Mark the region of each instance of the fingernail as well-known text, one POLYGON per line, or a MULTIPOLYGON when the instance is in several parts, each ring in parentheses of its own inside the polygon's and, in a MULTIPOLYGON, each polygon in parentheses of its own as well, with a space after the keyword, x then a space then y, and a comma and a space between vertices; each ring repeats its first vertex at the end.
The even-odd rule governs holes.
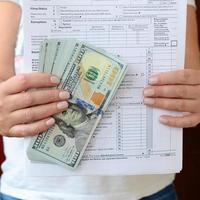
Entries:
POLYGON ((152 85, 159 83, 158 82, 158 78, 156 77, 150 77, 149 80, 149 84, 152 85))
POLYGON ((70 97, 70 96, 69 92, 63 91, 59 93, 59 98, 62 100, 69 99, 70 97))
POLYGON ((153 89, 145 89, 144 92, 144 96, 151 96, 155 95, 155 90, 153 89))
POLYGON ((58 77, 54 76, 51 77, 51 82, 57 84, 61 83, 60 82, 60 79, 58 77))
POLYGON ((168 120, 166 118, 162 117, 160 117, 159 121, 164 124, 167 124, 168 122, 168 120))
POLYGON ((58 103, 57 106, 58 109, 63 109, 68 108, 68 103, 65 101, 58 103))
POLYGON ((155 100, 151 98, 145 98, 144 100, 144 104, 149 105, 153 105, 155 102, 155 100))
POLYGON ((54 118, 50 118, 47 122, 46 120, 46 125, 49 126, 53 126, 55 123, 55 119, 54 118))

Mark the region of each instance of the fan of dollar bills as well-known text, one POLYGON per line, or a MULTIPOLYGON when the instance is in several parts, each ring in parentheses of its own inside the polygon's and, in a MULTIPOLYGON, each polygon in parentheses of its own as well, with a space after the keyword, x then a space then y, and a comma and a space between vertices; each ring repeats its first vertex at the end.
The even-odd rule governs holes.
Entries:
POLYGON ((33 137, 27 150, 27 154, 30 160, 35 161, 55 163, 66 167, 75 168, 77 167, 86 148, 93 134, 101 119, 103 114, 114 96, 125 75, 127 68, 126 64, 116 56, 114 56, 103 50, 75 39, 47 39, 41 45, 39 63, 39 71, 49 73, 60 77, 61 81, 59 88, 69 91, 72 95, 73 98, 69 101, 69 108, 65 111, 54 116, 56 123, 54 126, 47 131, 33 137))

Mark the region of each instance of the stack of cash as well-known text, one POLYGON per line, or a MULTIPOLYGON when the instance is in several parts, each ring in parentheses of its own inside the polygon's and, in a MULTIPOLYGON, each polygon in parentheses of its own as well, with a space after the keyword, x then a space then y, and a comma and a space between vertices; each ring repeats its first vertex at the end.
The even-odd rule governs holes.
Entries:
POLYGON ((49 39, 44 41, 41 45, 39 63, 39 71, 49 73, 60 77, 61 82, 58 88, 65 90, 71 93, 72 97, 69 101, 69 108, 63 112, 54 116, 56 123, 52 128, 32 138, 31 142, 27 150, 27 154, 30 160, 35 161, 55 163, 67 167, 76 168, 79 163, 95 129, 98 125, 101 119, 103 114, 114 96, 125 75, 127 68, 126 64, 116 56, 114 56, 103 50, 83 42, 78 41, 75 39, 67 39, 63 40, 59 39, 49 39))

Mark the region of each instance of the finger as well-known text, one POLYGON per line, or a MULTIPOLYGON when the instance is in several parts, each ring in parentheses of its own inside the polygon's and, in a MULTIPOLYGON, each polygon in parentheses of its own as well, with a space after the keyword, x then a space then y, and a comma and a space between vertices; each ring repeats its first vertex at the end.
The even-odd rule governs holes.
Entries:
POLYGON ((53 102, 61 101, 62 100, 66 100, 70 98, 70 94, 66 91, 54 90, 44 90, 40 91, 36 90, 37 91, 32 91, 20 93, 13 95, 8 96, 6 99, 7 105, 8 105, 7 109, 10 111, 13 111, 29 107, 37 105, 46 104, 53 102))
POLYGON ((200 122, 200 114, 198 113, 194 113, 196 114, 192 114, 181 117, 165 116, 161 116, 160 118, 160 122, 166 125, 174 127, 185 128, 193 127, 197 126, 200 122))
POLYGON ((55 120, 52 118, 48 118, 50 119, 46 119, 38 121, 33 123, 27 124, 17 125, 13 127, 9 130, 8 137, 18 137, 33 136, 45 131, 49 128, 53 126, 55 124, 55 120))
POLYGON ((29 89, 36 88, 53 87, 58 85, 60 81, 57 77, 48 74, 42 73, 31 73, 29 74, 23 74, 15 76, 2 83, 0 88, 3 93, 8 94, 13 94, 21 92, 29 89))
POLYGON ((157 75, 152 76, 149 80, 149 84, 152 85, 159 85, 176 84, 182 84, 193 85, 200 84, 200 70, 188 69, 184 69, 186 70, 179 70, 167 72, 164 72, 157 75))
POLYGON ((159 108, 172 111, 186 112, 197 113, 195 112, 200 112, 199 103, 199 102, 195 100, 179 99, 175 99, 157 98, 144 98, 144 104, 145 104, 152 107, 159 108))
POLYGON ((53 115, 57 113, 59 113, 63 111, 68 107, 68 103, 66 101, 62 101, 64 102, 45 104, 47 105, 42 105, 28 108, 12 112, 10 115, 10 120, 12 125, 27 123, 44 119, 53 115))
POLYGON ((144 96, 149 97, 159 97, 172 98, 176 98, 193 99, 200 98, 200 92, 197 91, 200 91, 200 86, 198 85, 193 86, 187 85, 189 86, 183 85, 165 85, 163 86, 159 86, 149 87, 144 90, 144 96))

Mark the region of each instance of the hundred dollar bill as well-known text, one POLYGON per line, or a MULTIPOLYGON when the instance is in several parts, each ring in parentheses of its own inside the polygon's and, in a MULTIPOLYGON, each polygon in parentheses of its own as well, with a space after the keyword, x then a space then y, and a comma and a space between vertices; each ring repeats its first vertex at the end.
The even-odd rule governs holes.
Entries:
POLYGON ((121 61, 118 57, 115 57, 99 49, 96 49, 90 45, 82 43, 78 49, 78 53, 74 62, 70 66, 68 71, 67 76, 62 84, 62 88, 70 92, 74 98, 75 96, 77 101, 90 112, 97 110, 105 111, 107 107, 107 102, 110 102, 113 93, 121 80, 123 75, 126 70, 126 64, 121 61))
POLYGON ((47 48, 45 60, 44 71, 45 72, 51 73, 53 69, 55 63, 54 62, 57 56, 58 52, 58 51, 60 48, 61 44, 60 40, 56 39, 53 39, 45 41, 48 43, 48 47, 47 48))
POLYGON ((63 68, 63 81, 59 87, 68 91, 72 94, 73 98, 69 101, 69 108, 63 112, 54 116, 56 122, 55 126, 33 138, 27 150, 28 157, 32 160, 42 160, 46 162, 56 163, 73 169, 77 167, 86 148, 92 136, 102 117, 125 75, 127 69, 127 65, 117 57, 110 54, 100 49, 85 43, 76 41, 73 45, 73 49, 69 50, 68 60, 63 68))
POLYGON ((73 59, 73 52, 77 43, 78 42, 74 39, 72 39, 68 40, 62 41, 61 48, 55 61, 55 64, 52 71, 52 74, 56 75, 61 78, 62 81, 65 73, 68 68, 69 64, 68 64, 71 59, 73 59))
POLYGON ((46 56, 48 45, 47 41, 45 41, 41 44, 40 48, 39 63, 39 72, 44 72, 45 64, 46 56))

